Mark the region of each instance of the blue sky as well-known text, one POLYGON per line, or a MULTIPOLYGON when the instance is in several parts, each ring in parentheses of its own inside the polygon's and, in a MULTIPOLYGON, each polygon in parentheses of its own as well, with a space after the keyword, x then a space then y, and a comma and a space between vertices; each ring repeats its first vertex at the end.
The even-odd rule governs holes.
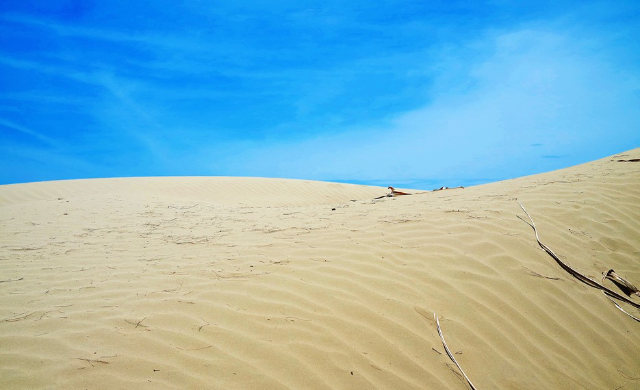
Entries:
POLYGON ((585 1, 263 1, 247 2, 187 1, 55 1, 4 0, 0 5, 0 184, 82 178, 146 176, 260 176, 349 182, 423 189, 490 182, 571 166, 640 146, 640 3, 636 1, 599 2, 585 1))

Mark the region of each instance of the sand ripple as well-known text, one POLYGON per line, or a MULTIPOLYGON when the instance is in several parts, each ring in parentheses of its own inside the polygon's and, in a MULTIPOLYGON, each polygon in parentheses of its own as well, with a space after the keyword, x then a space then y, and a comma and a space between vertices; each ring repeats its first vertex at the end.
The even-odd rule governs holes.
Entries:
MULTIPOLYGON (((442 349, 432 316, 438 312, 450 348, 478 389, 603 388, 640 388, 639 327, 600 293, 574 280, 538 248, 530 228, 515 216, 521 214, 516 198, 534 215, 543 241, 574 267, 594 278, 611 268, 640 285, 640 165, 609 158, 565 170, 476 187, 373 200, 386 191, 381 188, 289 180, 234 178, 155 178, 88 180, 0 186, 0 388, 110 388, 396 389, 464 389, 466 384, 442 349)), ((640 158, 640 148, 626 153, 631 158, 640 158)))

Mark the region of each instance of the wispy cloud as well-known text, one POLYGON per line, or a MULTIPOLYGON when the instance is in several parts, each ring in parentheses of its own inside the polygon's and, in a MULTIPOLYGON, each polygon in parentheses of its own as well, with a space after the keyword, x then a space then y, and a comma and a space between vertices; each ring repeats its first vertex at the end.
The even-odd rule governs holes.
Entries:
POLYGON ((86 160, 66 150, 43 148, 5 140, 0 146, 0 174, 3 178, 3 184, 38 181, 83 178, 93 178, 109 176, 109 172, 99 165, 86 160))
POLYGON ((21 14, 7 14, 0 16, 0 20, 11 23, 25 25, 44 29, 63 37, 79 37, 94 40, 124 43, 130 43, 155 46, 167 48, 179 48, 184 50, 193 49, 193 41, 189 41, 182 36, 176 35, 142 34, 138 34, 127 32, 121 32, 116 30, 100 28, 95 28, 66 24, 42 18, 38 18, 21 14))
MULTIPOLYGON (((487 48, 480 56, 485 59, 470 66, 465 73, 458 74, 457 81, 473 85, 462 93, 450 93, 457 88, 443 83, 432 93, 438 97, 429 105, 397 117, 388 125, 363 129, 347 128, 335 135, 317 136, 294 142, 229 144, 222 148, 231 151, 211 164, 213 170, 260 176, 274 172, 283 177, 377 181, 381 178, 401 180, 432 180, 468 183, 493 171, 492 179, 501 179, 555 168, 548 161, 550 156, 565 155, 570 164, 588 161, 640 142, 637 129, 640 124, 640 113, 634 107, 640 106, 634 82, 637 76, 635 65, 623 66, 612 61, 615 53, 604 50, 607 42, 602 40, 600 50, 593 50, 568 34, 545 29, 525 29, 489 35, 474 44, 487 48), (521 161, 526 161, 528 168, 523 169, 521 161)), ((449 82, 456 82, 448 73, 449 82)))
MULTIPOLYGON (((55 65, 33 61, 23 60, 0 56, 0 64, 6 66, 38 72, 59 78, 66 79, 99 88, 103 92, 98 96, 94 96, 93 103, 94 109, 90 107, 89 102, 85 100, 84 109, 93 111, 104 124, 114 126, 111 130, 124 134, 142 145, 157 158, 161 159, 168 154, 153 134, 155 132, 163 128, 153 116, 130 96, 140 82, 134 82, 119 78, 103 70, 96 70, 92 72, 87 72, 63 65, 55 65)), ((8 121, 0 119, 0 124, 33 136, 52 145, 56 144, 53 139, 8 121)), ((42 104, 50 104, 50 100, 44 95, 36 96, 30 93, 31 99, 39 100, 42 104)), ((57 96, 55 100, 65 99, 63 96, 57 96)))
POLYGON ((4 128, 6 132, 11 131, 15 131, 20 133, 25 134, 33 138, 46 144, 46 145, 55 147, 59 146, 59 142, 51 138, 36 131, 4 119, 0 117, 0 128, 4 128))
MULTIPOLYGON (((639 10, 634 2, 622 2, 615 8, 604 2, 567 3, 449 2, 396 2, 371 5, 361 2, 207 4, 199 2, 177 5, 160 2, 155 5, 132 3, 124 11, 119 4, 97 3, 68 17, 66 12, 31 12, 31 8, 18 8, 0 15, 5 40, 0 44, 0 125, 23 150, 56 160, 60 171, 71 172, 74 157, 94 164, 93 171, 109 175, 194 174, 269 176, 381 183, 391 180, 417 186, 454 185, 519 176, 585 161, 639 145, 640 61, 639 26, 625 17, 639 10), (46 155, 42 147, 57 149, 46 155)), ((26 154, 11 154, 17 160, 26 160, 26 154)))

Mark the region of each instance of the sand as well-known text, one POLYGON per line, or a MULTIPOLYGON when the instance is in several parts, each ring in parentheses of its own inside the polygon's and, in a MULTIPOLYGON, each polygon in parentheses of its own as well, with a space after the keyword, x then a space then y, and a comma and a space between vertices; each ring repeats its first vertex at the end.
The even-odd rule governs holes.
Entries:
MULTIPOLYGON (((521 200, 536 222, 542 241, 576 269, 599 280, 610 267, 636 285, 640 285, 640 162, 618 162, 640 157, 640 148, 615 156, 563 170, 486 185, 372 200, 386 192, 386 188, 292 180, 245 178, 136 178, 63 181, 0 186, 0 389, 464 389, 469 387, 443 349, 432 314, 436 313, 451 352, 478 389, 640 389, 640 324, 621 312, 601 293, 567 274, 537 245, 532 229, 516 216, 525 216, 515 199, 521 200)), ((623 308, 638 317, 640 311, 623 304, 623 308)))

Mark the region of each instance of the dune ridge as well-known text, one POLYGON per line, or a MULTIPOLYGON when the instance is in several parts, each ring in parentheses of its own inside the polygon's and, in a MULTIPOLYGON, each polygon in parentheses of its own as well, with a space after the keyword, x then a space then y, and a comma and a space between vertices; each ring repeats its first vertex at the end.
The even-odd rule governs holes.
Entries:
POLYGON ((300 180, 235 177, 142 177, 134 178, 85 179, 5 185, 0 193, 0 204, 7 204, 40 200, 48 200, 58 197, 75 197, 98 196, 113 199, 124 197, 128 199, 134 197, 147 199, 157 197, 165 199, 188 201, 203 201, 212 204, 222 204, 232 206, 247 204, 263 207, 276 206, 296 206, 313 205, 343 202, 353 199, 364 199, 380 192, 378 188, 357 185, 300 180))
POLYGON ((640 148, 568 169, 480 186, 373 200, 386 192, 385 188, 292 180, 245 178, 144 178, 81 180, 0 186, 0 388, 166 388, 463 389, 468 387, 443 349, 432 313, 437 313, 450 350, 478 389, 603 388, 640 388, 640 325, 619 311, 601 292, 591 289, 567 274, 538 245, 532 231, 517 215, 525 216, 515 199, 523 203, 536 222, 542 241, 576 269, 599 280, 610 267, 638 286, 640 282, 640 163, 620 161, 640 158, 640 148))

